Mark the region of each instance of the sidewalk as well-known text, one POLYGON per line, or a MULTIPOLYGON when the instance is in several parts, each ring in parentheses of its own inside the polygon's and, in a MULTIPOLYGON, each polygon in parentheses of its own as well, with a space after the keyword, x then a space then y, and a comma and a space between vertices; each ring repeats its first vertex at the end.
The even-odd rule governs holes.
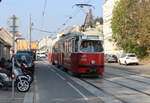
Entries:
POLYGON ((33 87, 31 86, 30 90, 26 93, 22 93, 17 91, 16 89, 15 91, 15 95, 13 99, 12 96, 12 92, 11 88, 5 89, 7 88, 0 88, 0 103, 33 103, 34 96, 33 98, 34 94, 33 96, 34 93, 33 92, 33 87))
POLYGON ((11 88, 6 89, 4 88, 2 89, 0 89, 0 103, 23 103, 24 98, 25 94, 26 93, 22 93, 16 92, 16 89, 15 91, 15 95, 13 100, 12 97, 12 92, 11 88))

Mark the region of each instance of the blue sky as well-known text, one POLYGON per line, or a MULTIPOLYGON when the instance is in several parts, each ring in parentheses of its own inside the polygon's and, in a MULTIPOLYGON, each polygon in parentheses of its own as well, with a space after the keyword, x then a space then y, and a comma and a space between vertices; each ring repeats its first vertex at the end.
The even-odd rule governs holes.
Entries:
MULTIPOLYGON (((77 7, 73 7, 74 4, 80 3, 84 3, 89 2, 89 4, 92 4, 95 8, 94 10, 93 8, 93 13, 94 17, 101 17, 102 15, 102 6, 104 2, 104 0, 47 0, 47 4, 45 10, 45 16, 42 16, 42 13, 44 9, 44 6, 45 0, 2 0, 2 3, 0 3, 0 15, 1 13, 0 20, 0 27, 8 28, 8 23, 7 25, 8 18, 10 18, 14 13, 19 19, 19 31, 26 39, 28 38, 29 22, 29 16, 31 13, 33 23, 35 28, 38 28, 49 31, 54 32, 59 28, 60 28, 64 27, 61 25, 71 16, 73 16, 73 19, 68 22, 66 26, 70 26, 74 24, 81 24, 84 22, 85 14, 87 10, 85 9, 84 8, 84 12, 78 8, 77 7)), ((50 34, 37 31, 34 30, 32 33, 32 40, 34 40, 34 41, 46 36, 49 36, 50 34)))

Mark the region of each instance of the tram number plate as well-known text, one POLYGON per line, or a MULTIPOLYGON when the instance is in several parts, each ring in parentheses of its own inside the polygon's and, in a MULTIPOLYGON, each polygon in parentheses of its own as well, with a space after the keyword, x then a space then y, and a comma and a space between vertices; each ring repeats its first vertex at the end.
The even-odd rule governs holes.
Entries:
POLYGON ((98 71, 94 69, 90 69, 89 72, 96 72, 98 71))

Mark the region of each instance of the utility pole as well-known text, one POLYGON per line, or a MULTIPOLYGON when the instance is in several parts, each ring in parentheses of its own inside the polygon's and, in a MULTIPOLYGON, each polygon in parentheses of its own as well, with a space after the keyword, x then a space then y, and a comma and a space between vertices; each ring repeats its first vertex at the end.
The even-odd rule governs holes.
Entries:
POLYGON ((14 14, 9 20, 9 24, 10 32, 14 35, 18 33, 17 28, 18 30, 18 24, 17 26, 18 19, 14 14))
MULTIPOLYGON (((18 18, 14 15, 10 18, 10 22, 9 20, 10 24, 9 26, 11 29, 11 31, 10 31, 13 35, 13 55, 15 54, 15 35, 18 33, 17 28, 18 28, 17 23, 18 18)), ((15 69, 14 62, 14 57, 13 57, 12 64, 12 99, 14 99, 14 82, 15 84, 14 75, 14 67, 15 69)))
POLYGON ((31 16, 30 14, 29 26, 29 47, 31 51, 31 47, 32 37, 32 25, 33 27, 31 16))

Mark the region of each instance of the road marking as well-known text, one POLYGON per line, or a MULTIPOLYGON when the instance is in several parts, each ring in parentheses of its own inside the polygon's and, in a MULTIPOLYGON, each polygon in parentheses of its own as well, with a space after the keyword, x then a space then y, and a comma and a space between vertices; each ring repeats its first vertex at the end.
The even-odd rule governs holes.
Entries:
POLYGON ((37 83, 37 78, 34 74, 34 83, 37 83))
POLYGON ((60 75, 61 74, 56 73, 56 75, 57 75, 63 80, 67 80, 65 78, 60 75))
POLYGON ((88 100, 88 98, 82 93, 81 92, 80 90, 79 90, 69 82, 66 83, 68 84, 80 94, 84 99, 84 100, 88 100))
POLYGON ((18 100, 24 100, 24 98, 0 98, 0 100, 13 100, 11 99, 18 100))
POLYGON ((55 70, 51 69, 49 69, 53 72, 57 72, 55 70))
POLYGON ((56 70, 59 68, 56 68, 53 64, 52 67, 56 70))
POLYGON ((35 94, 36 92, 35 97, 35 102, 38 101, 39 101, 40 97, 38 91, 38 87, 39 86, 35 85, 35 94))

